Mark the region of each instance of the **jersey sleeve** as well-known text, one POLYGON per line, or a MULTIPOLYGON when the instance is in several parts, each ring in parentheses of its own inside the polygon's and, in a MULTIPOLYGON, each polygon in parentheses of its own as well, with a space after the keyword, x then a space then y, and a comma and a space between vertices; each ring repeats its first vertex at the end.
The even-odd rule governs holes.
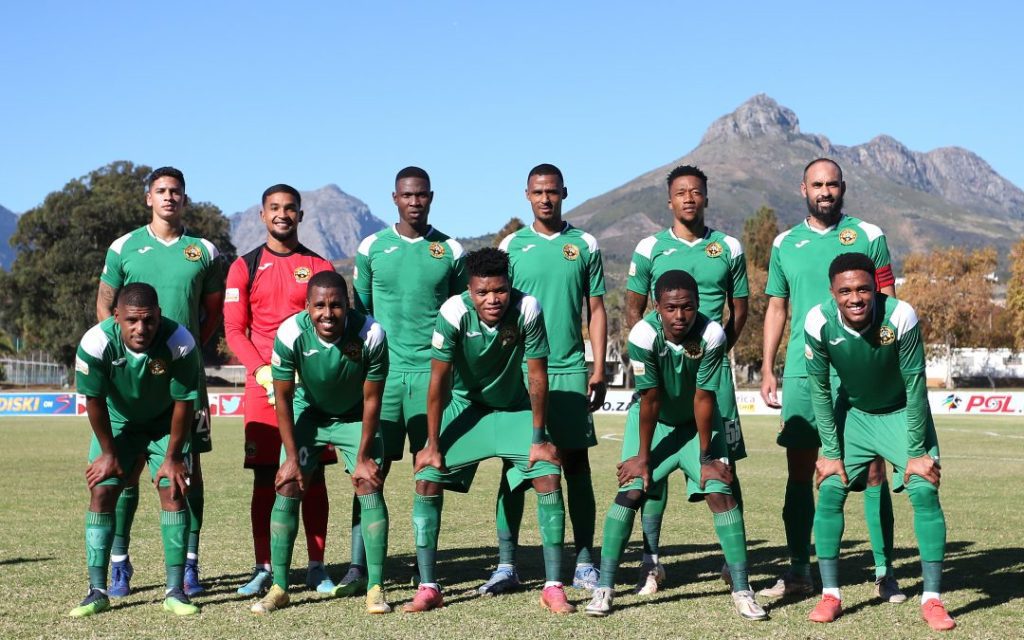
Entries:
POLYGON ((651 259, 640 251, 639 245, 632 256, 628 271, 627 290, 646 296, 650 293, 653 263, 651 259))
POLYGON ((180 325, 167 342, 172 355, 172 360, 170 364, 170 379, 169 390, 171 398, 176 401, 194 401, 198 397, 199 377, 203 370, 199 351, 191 334, 186 327, 180 325))
POLYGON ((703 390, 717 392, 719 391, 721 369, 724 358, 726 342, 726 338, 723 328, 716 322, 709 322, 704 332, 704 352, 698 368, 696 379, 696 387, 703 390))
POLYGON ((524 357, 528 359, 536 359, 549 357, 550 353, 543 316, 539 301, 531 296, 525 296, 521 302, 524 342, 524 357))
POLYGON ((256 369, 266 364, 251 341, 250 332, 252 318, 249 302, 248 269, 243 258, 238 258, 230 266, 227 275, 223 313, 225 338, 231 351, 242 363, 251 376, 256 369))
POLYGON ((876 272, 876 285, 878 289, 895 284, 895 277, 892 270, 890 253, 887 244, 887 240, 885 234, 881 234, 869 243, 869 254, 875 264, 876 272))
POLYGON ((366 371, 366 381, 386 381, 389 369, 389 350, 385 332, 379 323, 374 322, 371 327, 364 342, 367 366, 366 371))
POLYGON ((294 348, 301 331, 296 320, 296 316, 292 316, 284 321, 276 334, 271 358, 272 372, 273 379, 286 381, 295 379, 295 374, 297 366, 294 348))
POLYGON ((907 434, 908 456, 919 457, 926 454, 925 439, 930 409, 928 403, 925 375, 925 355, 919 322, 916 313, 910 305, 900 300, 889 318, 895 327, 899 352, 899 364, 904 383, 907 400, 907 434))
MULTIPOLYGON (((372 281, 373 277, 368 245, 365 253, 361 250, 356 253, 353 272, 354 306, 360 312, 366 314, 372 314, 373 310, 372 297, 372 281)), ((360 244, 360 249, 365 248, 360 244)))
MULTIPOLYGON (((461 244, 453 240, 446 241, 452 249, 453 257, 452 268, 449 277, 449 295, 459 295, 467 289, 468 281, 468 276, 465 266, 465 254, 464 249, 461 244)), ((510 283, 511 281, 511 272, 510 274, 510 283)))
POLYGON ((773 246, 771 252, 767 280, 765 290, 766 295, 774 297, 785 298, 789 298, 789 285, 781 261, 779 242, 777 241, 773 246))
POLYGON ((443 304, 437 315, 431 341, 431 357, 442 362, 451 362, 454 358, 455 350, 462 337, 462 330, 461 326, 466 310, 461 298, 454 296, 443 304))
POLYGON ((731 279, 731 298, 745 298, 749 297, 749 288, 745 255, 741 252, 737 255, 733 255, 731 261, 730 267, 731 279))
POLYGON ((595 247, 595 250, 591 252, 588 267, 589 282, 588 283, 588 296, 591 297, 605 296, 606 290, 604 275, 603 261, 600 249, 595 247))
POLYGON ((225 291, 225 282, 222 264, 222 260, 218 251, 214 245, 207 240, 203 240, 202 243, 209 253, 210 261, 204 273, 201 295, 205 296, 218 293, 225 291))
POLYGON ((806 368, 812 408, 822 445, 822 456, 831 459, 841 459, 841 451, 833 413, 829 371, 830 357, 825 347, 822 330, 825 324, 825 317, 819 304, 810 310, 804 322, 806 368))
POLYGON ((99 280, 116 290, 121 288, 124 284, 124 273, 122 267, 121 253, 112 246, 106 252, 104 264, 99 280))
POLYGON ((658 388, 661 384, 659 365, 655 351, 655 343, 658 333, 644 319, 634 326, 629 335, 627 347, 635 380, 635 387, 638 391, 654 388, 658 388))
POLYGON ((75 373, 77 392, 88 397, 105 397, 108 391, 109 379, 109 365, 105 361, 103 357, 104 342, 102 333, 97 324, 85 334, 76 352, 75 373))

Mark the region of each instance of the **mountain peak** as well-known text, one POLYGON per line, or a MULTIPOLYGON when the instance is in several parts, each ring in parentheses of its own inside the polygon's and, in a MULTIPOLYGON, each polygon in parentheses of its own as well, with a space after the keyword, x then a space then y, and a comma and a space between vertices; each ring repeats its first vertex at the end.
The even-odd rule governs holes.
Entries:
POLYGON ((716 120, 707 130, 700 144, 723 141, 732 138, 753 138, 765 136, 784 136, 792 134, 799 134, 799 120, 793 111, 778 104, 774 99, 763 93, 754 96, 742 104, 734 111, 716 120))

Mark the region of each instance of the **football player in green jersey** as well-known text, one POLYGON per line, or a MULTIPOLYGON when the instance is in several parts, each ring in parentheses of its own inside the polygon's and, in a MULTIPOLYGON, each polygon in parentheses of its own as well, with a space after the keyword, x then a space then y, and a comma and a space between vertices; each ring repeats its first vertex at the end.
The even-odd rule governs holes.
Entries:
POLYGON ((114 509, 126 477, 140 456, 148 462, 160 498, 160 525, 168 581, 163 608, 179 616, 199 613, 182 589, 189 518, 185 498, 190 482, 188 463, 190 427, 198 386, 199 358, 196 343, 186 327, 161 316, 156 290, 146 283, 130 283, 120 290, 113 316, 94 326, 83 336, 76 355, 76 387, 86 398, 86 410, 93 433, 86 476, 91 498, 85 521, 85 540, 90 589, 84 601, 69 613, 73 617, 87 617, 110 607, 106 589, 107 569, 115 532, 114 509))
MULTIPOLYGON (((607 331, 607 320, 603 297, 605 290, 602 259, 596 238, 562 220, 562 203, 567 194, 561 171, 552 164, 542 164, 533 168, 528 175, 526 194, 533 211, 533 223, 505 237, 498 247, 508 253, 513 287, 538 299, 544 310, 544 320, 551 353, 548 358, 549 398, 548 415, 551 440, 559 450, 566 485, 569 516, 573 528, 576 557, 573 586, 593 590, 598 580, 593 547, 596 511, 588 449, 597 444, 591 412, 603 405, 606 390, 604 365, 607 331), (588 331, 595 363, 593 373, 588 375, 582 331, 582 309, 588 309, 588 331)), ((477 590, 484 595, 493 595, 518 588, 520 584, 515 565, 515 553, 523 510, 524 493, 510 491, 507 482, 501 482, 496 509, 499 555, 499 564, 489 579, 477 590)))
POLYGON ((426 444, 415 456, 416 480, 412 519, 421 582, 414 600, 402 608, 407 612, 423 612, 442 606, 443 600, 434 572, 444 488, 467 492, 478 462, 495 456, 510 463, 505 473, 511 490, 522 490, 529 482, 537 494, 537 512, 544 557, 546 580, 541 596, 542 606, 556 613, 572 613, 576 608, 567 601, 560 578, 565 513, 560 483, 559 457, 545 430, 548 386, 546 364, 549 351, 543 315, 536 299, 510 287, 508 255, 495 248, 486 248, 467 254, 468 291, 448 299, 439 311, 432 339, 432 362, 428 399, 426 444), (528 391, 523 382, 522 367, 524 357, 527 363, 528 391))
MULTIPOLYGON (((353 279, 355 308, 375 317, 389 334, 390 364, 381 413, 381 426, 385 456, 382 473, 387 477, 392 461, 402 459, 407 440, 412 455, 421 448, 426 438, 426 409, 430 370, 430 338, 439 307, 450 297, 466 290, 462 244, 429 225, 428 218, 433 197, 429 175, 422 168, 409 166, 398 172, 392 197, 400 215, 397 223, 362 240, 357 251, 353 279)), ((353 504, 351 565, 339 584, 346 593, 356 594, 365 588, 366 581, 364 545, 362 539, 358 504, 353 504)))
MULTIPOLYGON (((306 310, 284 321, 278 330, 271 361, 279 429, 282 441, 281 463, 276 477, 277 496, 271 518, 271 561, 274 584, 265 597, 251 607, 254 613, 265 614, 288 605, 287 580, 299 519, 299 507, 304 489, 319 465, 325 447, 332 443, 342 455, 361 507, 367 559, 367 613, 380 614, 392 611, 383 594, 382 570, 387 547, 388 515, 384 499, 379 421, 384 384, 388 371, 388 349, 384 331, 374 319, 350 308, 345 278, 333 271, 322 271, 309 279, 306 310), (296 377, 302 382, 296 390, 296 377)), ((335 595, 345 595, 340 585, 334 589, 335 595)))
MULTIPOLYGON (((221 271, 216 247, 206 239, 190 235, 184 227, 183 215, 188 203, 183 173, 172 167, 162 167, 153 171, 147 179, 146 203, 151 209, 151 222, 115 240, 108 249, 99 285, 96 312, 99 321, 110 317, 118 290, 130 282, 150 283, 158 292, 163 316, 186 326, 200 348, 212 337, 221 321, 224 297, 224 279, 221 271)), ((191 597, 205 590, 199 583, 198 550, 204 510, 204 486, 200 454, 211 450, 209 407, 204 374, 200 370, 199 387, 192 426, 192 482, 187 499, 190 513, 190 528, 184 589, 191 597)), ((141 464, 126 468, 126 486, 119 499, 116 511, 116 529, 112 556, 111 597, 128 596, 133 569, 128 555, 131 527, 138 501, 138 481, 142 468, 141 464)))
POLYGON ((847 252, 833 259, 828 271, 832 299, 809 310, 804 323, 806 365, 814 413, 823 451, 816 464, 819 498, 814 523, 815 545, 824 595, 809 617, 814 622, 831 622, 843 613, 837 562, 844 525, 843 507, 849 491, 864 490, 868 466, 879 456, 893 464, 895 492, 907 491, 913 508, 915 533, 920 551, 923 576, 922 616, 933 630, 949 630, 956 626, 940 599, 941 572, 946 540, 945 518, 937 495, 940 481, 939 447, 927 399, 923 340, 917 316, 911 305, 875 291, 875 264, 867 255, 847 252), (830 367, 842 385, 838 400, 833 404, 830 367))
MULTIPOLYGON (((827 296, 829 284, 825 266, 839 253, 858 252, 869 256, 876 266, 876 286, 883 294, 894 295, 894 281, 886 238, 879 227, 842 213, 846 187, 839 165, 826 157, 809 162, 804 170, 801 188, 809 214, 805 221, 778 235, 773 242, 766 289, 769 300, 764 326, 761 396, 768 406, 779 408, 778 383, 773 370, 774 360, 784 332, 787 314, 791 311, 790 333, 783 378, 782 424, 776 442, 787 449, 788 477, 782 514, 790 556, 791 567, 774 585, 759 592, 762 596, 773 598, 814 593, 810 572, 811 535, 814 517, 813 472, 820 442, 816 429, 805 365, 802 324, 808 310, 827 296)), ((883 462, 879 459, 870 466, 864 498, 864 511, 875 562, 876 592, 880 598, 895 603, 906 601, 892 573, 893 518, 891 498, 883 462)))
MULTIPOLYGON (((707 176, 697 166, 681 165, 672 170, 667 177, 668 205, 673 215, 673 226, 640 241, 633 254, 627 284, 627 318, 631 327, 641 320, 658 277, 669 270, 680 269, 690 273, 698 283, 700 312, 723 326, 727 340, 720 372, 720 385, 715 395, 723 421, 733 474, 732 495, 742 510, 742 493, 735 466, 737 461, 746 457, 728 352, 736 343, 746 323, 748 288, 745 259, 740 241, 705 225, 705 209, 708 205, 707 176), (727 321, 724 313, 727 306, 729 311, 727 321)), ((668 484, 651 492, 641 511, 644 551, 636 592, 642 595, 654 594, 665 574, 658 555, 661 524, 668 496, 668 484)), ((724 566, 721 574, 727 583, 730 575, 724 566)))
POLYGON ((667 270, 655 282, 655 311, 631 328, 628 347, 638 393, 628 410, 626 431, 617 476, 620 488, 605 520, 599 585, 585 611, 590 616, 605 616, 611 612, 616 570, 630 536, 635 516, 649 491, 660 491, 665 477, 677 469, 684 471, 689 501, 705 501, 712 511, 715 528, 724 553, 733 588, 732 599, 737 612, 746 619, 761 620, 767 617, 749 587, 743 512, 731 494, 732 473, 729 466, 729 452, 716 400, 727 339, 722 326, 699 312, 698 284, 692 276, 683 270, 667 270))

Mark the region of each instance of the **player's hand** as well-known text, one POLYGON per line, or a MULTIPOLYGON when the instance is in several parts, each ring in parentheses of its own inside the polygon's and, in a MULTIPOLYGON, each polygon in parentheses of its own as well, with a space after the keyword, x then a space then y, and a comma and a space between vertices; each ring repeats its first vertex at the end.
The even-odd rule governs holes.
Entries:
POLYGON ((707 463, 701 464, 700 468, 701 472, 700 483, 700 488, 704 489, 707 482, 711 480, 717 480, 726 485, 731 485, 733 481, 733 474, 728 464, 719 459, 715 459, 707 463))
POLYGON ((823 481, 828 477, 832 475, 838 475, 844 486, 848 484, 848 479, 842 459, 830 459, 823 457, 819 457, 816 463, 816 487, 820 488, 823 481))
POLYGON ((607 389, 606 382, 602 379, 592 378, 589 382, 589 395, 590 401, 588 409, 592 413, 602 408, 606 397, 607 389))
POLYGON ((910 476, 915 475, 919 476, 938 487, 940 483, 941 473, 941 468, 938 462, 930 456, 926 455, 909 459, 906 466, 904 477, 904 484, 910 483, 910 476))
POLYGON ((532 444, 529 451, 529 455, 527 469, 531 469, 535 463, 543 461, 549 462, 555 465, 561 466, 560 458, 556 447, 550 441, 537 444, 532 444))
POLYGON ((763 370, 761 387, 760 391, 762 399, 768 407, 775 408, 781 408, 781 404, 778 399, 778 384, 777 379, 773 372, 763 370))
POLYGON ((351 480, 354 487, 359 488, 360 483, 367 485, 374 491, 379 490, 383 483, 380 467, 374 459, 370 458, 357 459, 356 467, 351 475, 351 480))
POLYGON ((256 369, 254 373, 254 378, 257 383, 266 390, 268 404, 272 406, 276 405, 276 400, 273 383, 272 372, 271 365, 265 364, 256 369))
POLYGON ((648 460, 639 456, 633 456, 617 465, 617 476, 619 487, 624 486, 630 483, 635 478, 640 478, 643 482, 643 490, 646 493, 651 483, 651 477, 648 460))
POLYGON ((414 474, 419 472, 427 467, 433 467, 442 472, 447 472, 442 454, 436 444, 428 444, 415 455, 414 474))
POLYGON ((88 466, 85 473, 87 484, 90 490, 100 483, 110 478, 121 478, 123 475, 123 471, 115 455, 113 454, 102 454, 88 466))
POLYGON ((154 482, 158 488, 162 479, 167 478, 170 484, 171 494, 172 499, 176 500, 182 497, 187 493, 190 482, 188 470, 183 458, 178 457, 166 456, 164 461, 157 471, 154 482))
POLYGON ((275 478, 275 489, 279 490, 284 486, 292 482, 296 482, 301 492, 305 490, 305 482, 299 465, 296 459, 291 457, 286 457, 285 461, 281 464, 275 478))

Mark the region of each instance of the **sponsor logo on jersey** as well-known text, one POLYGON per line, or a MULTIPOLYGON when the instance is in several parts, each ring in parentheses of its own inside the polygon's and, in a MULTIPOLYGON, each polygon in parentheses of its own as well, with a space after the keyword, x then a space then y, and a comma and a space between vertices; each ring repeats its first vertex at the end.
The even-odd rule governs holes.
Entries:
POLYGON ((188 244, 183 251, 185 258, 190 261, 194 262, 199 261, 202 257, 202 251, 198 245, 192 244, 188 244))
POLYGON ((694 339, 682 343, 684 356, 690 359, 698 359, 702 357, 704 353, 704 350, 700 339, 694 339))
POLYGON ((271 357, 271 366, 281 366, 282 361, 279 355, 276 351, 273 351, 271 357))
POLYGON ((501 330, 500 335, 500 339, 502 346, 509 346, 513 344, 517 341, 518 333, 516 327, 511 325, 505 325, 501 330))
POLYGON ((245 443, 245 457, 255 457, 257 453, 257 444, 255 441, 247 440, 245 443))
POLYGON ((257 269, 259 271, 263 271, 273 266, 273 262, 267 262, 269 263, 264 263, 258 266, 257 269))
POLYGON ((436 259, 440 259, 444 257, 446 253, 445 247, 441 243, 434 241, 429 246, 429 251, 432 257, 436 259))
POLYGON ((631 363, 633 372, 635 376, 644 376, 646 372, 644 363, 640 361, 632 361, 631 363))
POLYGON ((667 256, 672 254, 676 252, 678 248, 669 248, 671 249, 667 249, 662 252, 662 255, 667 256))
POLYGON ((840 336, 836 338, 829 340, 829 344, 833 346, 839 345, 841 343, 845 341, 845 337, 840 336))
POLYGON ((482 335, 481 332, 475 331, 467 331, 465 335, 466 335, 467 338, 478 337, 482 335))
POLYGON ((813 360, 814 358, 813 350, 809 344, 805 344, 804 351, 805 358, 809 360, 813 360))
POLYGON ((388 254, 389 254, 395 251, 400 247, 396 246, 391 246, 383 251, 383 253, 388 254))
POLYGON ((843 229, 839 234, 839 240, 842 245, 847 246, 852 245, 857 239, 858 235, 856 231, 852 229, 843 229))
POLYGON ((314 354, 319 353, 319 349, 314 348, 309 350, 301 352, 303 356, 308 357, 314 354))
POLYGON ((879 341, 881 345, 889 345, 894 343, 897 338, 893 329, 887 325, 882 325, 879 330, 879 341))
POLYGON ((139 254, 144 254, 153 249, 153 247, 151 246, 146 246, 137 250, 139 254))
POLYGON ((631 262, 629 266, 628 275, 632 277, 636 275, 636 266, 635 262, 631 262))
POLYGON ((305 266, 300 266, 295 269, 293 273, 294 278, 297 283, 304 283, 308 281, 312 275, 312 272, 310 268, 305 266))
POLYGON ((363 344, 359 341, 354 339, 348 342, 343 346, 342 351, 345 356, 354 361, 361 361, 363 344))
POLYGON ((722 245, 718 241, 714 241, 705 246, 705 251, 706 255, 710 258, 716 258, 722 255, 724 251, 722 245))
POLYGON ((111 366, 116 367, 124 367, 127 362, 126 358, 122 357, 114 360, 111 362, 111 366))
POLYGON ((76 371, 81 373, 84 375, 89 375, 89 364, 79 357, 76 356, 75 369, 76 371))
POLYGON ((575 245, 571 244, 567 244, 562 247, 563 255, 567 260, 574 261, 579 257, 579 249, 575 245))
POLYGON ((810 240, 806 239, 804 239, 794 244, 795 249, 796 248, 802 248, 802 247, 810 242, 810 240))
POLYGON ((440 332, 434 331, 432 337, 431 344, 433 348, 439 349, 443 348, 444 344, 444 336, 440 332))
POLYGON ((148 368, 149 372, 153 375, 162 375, 166 373, 166 364, 162 360, 158 359, 151 359, 148 364, 148 368))
POLYGON ((534 244, 530 244, 525 246, 521 249, 524 253, 529 251, 537 245, 534 244))
POLYGON ((225 288, 225 303, 233 303, 239 301, 239 288, 225 288))

